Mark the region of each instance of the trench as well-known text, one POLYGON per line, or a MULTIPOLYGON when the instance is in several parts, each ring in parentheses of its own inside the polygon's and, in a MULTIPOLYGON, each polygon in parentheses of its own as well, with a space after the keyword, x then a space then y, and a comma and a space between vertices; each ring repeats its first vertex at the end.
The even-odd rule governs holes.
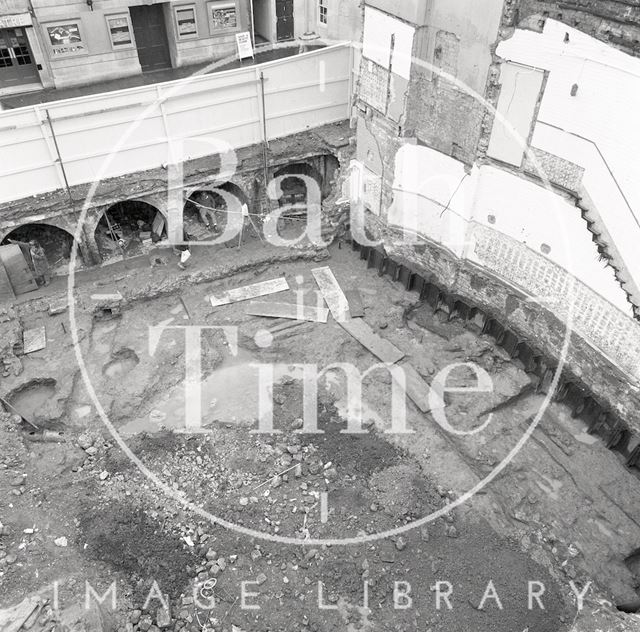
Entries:
MULTIPOLYGON (((354 241, 352 247, 366 263, 368 269, 375 268, 379 276, 388 275, 395 281, 403 284, 405 290, 418 293, 421 303, 428 306, 438 321, 445 327, 448 322, 459 321, 472 333, 488 335, 509 354, 510 361, 533 378, 531 385, 524 388, 520 393, 485 413, 511 407, 519 401, 538 394, 548 394, 557 366, 556 360, 547 356, 523 337, 508 329, 498 314, 492 314, 478 307, 459 295, 452 293, 408 266, 397 262, 379 250, 361 245, 354 241)), ((583 424, 584 430, 572 433, 576 440, 589 444, 599 440, 609 449, 618 453, 632 474, 640 479, 640 436, 632 431, 624 421, 566 367, 553 394, 553 401, 564 404, 570 410, 571 418, 583 424)), ((640 613, 640 547, 621 559, 633 577, 633 588, 638 595, 637 599, 613 604, 620 611, 626 613, 640 613)), ((411 309, 403 315, 406 321, 412 318, 411 309)))
MULTIPOLYGON (((547 394, 550 390, 558 363, 555 359, 547 356, 533 344, 508 328, 502 321, 499 314, 493 314, 471 303, 461 296, 445 289, 431 279, 427 279, 408 266, 400 264, 379 250, 353 242, 352 249, 360 252, 360 259, 366 261, 367 268, 375 268, 380 276, 386 275, 403 284, 406 290, 418 293, 419 299, 428 305, 442 323, 459 319, 469 331, 488 335, 507 352, 511 360, 535 378, 535 392, 547 394)), ((581 419, 586 425, 586 434, 598 436, 608 448, 617 452, 623 457, 627 465, 640 475, 640 434, 633 432, 625 422, 585 384, 565 367, 553 395, 554 401, 564 403, 570 408, 572 417, 581 419)))

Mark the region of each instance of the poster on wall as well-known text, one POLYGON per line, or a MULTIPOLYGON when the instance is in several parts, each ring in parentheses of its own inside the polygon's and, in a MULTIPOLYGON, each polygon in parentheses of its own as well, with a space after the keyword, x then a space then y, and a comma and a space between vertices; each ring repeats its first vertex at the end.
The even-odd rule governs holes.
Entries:
POLYGON ((129 46, 133 43, 129 21, 126 16, 115 16, 107 18, 108 27, 112 45, 115 47, 129 46))
POLYGON ((236 7, 235 3, 213 3, 210 5, 211 25, 212 31, 218 31, 234 29, 238 27, 236 7))
POLYGON ((195 7, 188 7, 186 8, 176 8, 176 18, 179 36, 182 37, 197 36, 197 29, 195 11, 195 7))
POLYGON ((48 37, 54 55, 74 54, 86 52, 86 49, 83 43, 78 23, 67 23, 58 25, 46 27, 48 37))

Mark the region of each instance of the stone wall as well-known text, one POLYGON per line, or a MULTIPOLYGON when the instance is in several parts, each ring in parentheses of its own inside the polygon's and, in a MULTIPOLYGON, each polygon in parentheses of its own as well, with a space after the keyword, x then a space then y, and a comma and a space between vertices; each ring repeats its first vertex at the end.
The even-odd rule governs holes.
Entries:
MULTIPOLYGON (((424 280, 444 290, 451 300, 458 299, 483 311, 484 316, 481 325, 494 318, 503 328, 515 333, 518 342, 524 342, 552 368, 559 365, 564 344, 568 334, 566 325, 544 302, 531 301, 528 292, 507 279, 506 269, 518 265, 509 254, 499 249, 504 235, 480 245, 480 250, 496 248, 500 251, 497 256, 486 254, 483 265, 456 257, 448 250, 426 238, 417 246, 404 244, 401 235, 378 218, 368 213, 366 219, 367 231, 373 239, 381 242, 380 249, 396 262, 406 266, 422 276, 424 280)), ((578 299, 574 329, 570 334, 563 375, 566 380, 578 384, 583 396, 593 397, 601 411, 610 412, 612 425, 618 420, 631 432, 640 433, 640 422, 637 415, 640 399, 638 388, 632 385, 629 374, 604 356, 602 352, 584 339, 577 330, 586 327, 599 327, 609 337, 612 347, 616 345, 637 368, 639 340, 636 329, 632 340, 628 338, 624 327, 630 323, 613 323, 611 332, 606 331, 607 325, 598 313, 591 311, 585 299, 599 299, 587 292, 578 299)), ((526 256, 525 247, 515 242, 509 244, 513 254, 526 256)), ((562 288, 552 279, 546 279, 545 285, 556 286, 560 295, 562 288)), ((450 304, 443 306, 449 314, 454 310, 450 304)))
MULTIPOLYGON (((85 204, 86 208, 79 246, 86 263, 99 263, 101 259, 93 236, 93 232, 103 212, 112 205, 123 200, 140 200, 150 204, 168 217, 167 171, 161 168, 102 181, 97 184, 94 191, 87 185, 74 186, 70 192, 72 202, 67 191, 61 190, 10 202, 0 205, 0 241, 16 227, 30 223, 42 223, 55 225, 74 235, 85 204)), ((316 168, 321 171, 323 162, 319 157, 326 155, 336 156, 341 165, 349 165, 351 130, 347 121, 318 128, 310 132, 291 135, 271 142, 268 153, 268 178, 272 178, 274 172, 285 165, 302 161, 317 162, 316 168)), ((263 145, 255 145, 237 150, 238 167, 234 176, 219 181, 215 178, 220 169, 219 156, 209 156, 184 163, 184 187, 186 191, 209 187, 228 181, 238 186, 245 193, 252 209, 264 209, 265 203, 263 145)))

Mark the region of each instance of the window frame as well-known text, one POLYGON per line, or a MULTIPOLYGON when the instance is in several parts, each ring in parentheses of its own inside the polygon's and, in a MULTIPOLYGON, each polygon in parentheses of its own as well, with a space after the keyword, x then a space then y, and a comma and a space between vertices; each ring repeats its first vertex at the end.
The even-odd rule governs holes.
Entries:
POLYGON ((319 26, 324 27, 328 27, 328 0, 318 0, 318 22, 319 26))
POLYGON ((173 12, 176 35, 176 39, 180 41, 187 40, 196 39, 200 37, 199 23, 198 22, 197 7, 195 3, 185 3, 187 4, 175 5, 173 8, 173 12), (193 18, 195 29, 195 33, 181 34, 180 31, 178 13, 185 10, 191 10, 193 14, 193 18))
POLYGON ((126 50, 135 48, 136 44, 130 14, 127 12, 117 12, 119 13, 105 14, 105 21, 112 50, 116 51, 121 50, 126 50), (130 37, 130 42, 125 44, 116 44, 113 40, 111 28, 109 21, 111 19, 121 19, 123 18, 126 20, 130 37))

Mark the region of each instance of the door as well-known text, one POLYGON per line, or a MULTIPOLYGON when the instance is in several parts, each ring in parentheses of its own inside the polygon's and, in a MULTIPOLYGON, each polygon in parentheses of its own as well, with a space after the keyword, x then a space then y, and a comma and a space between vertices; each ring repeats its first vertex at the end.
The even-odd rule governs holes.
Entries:
POLYGON ((277 41, 281 41, 292 40, 294 37, 294 0, 276 0, 277 35, 277 41))
POLYGON ((29 266, 19 245, 15 244, 5 245, 0 247, 0 261, 6 272, 14 293, 17 295, 23 294, 37 289, 37 284, 34 279, 32 270, 29 266))
POLYGON ((143 72, 165 69, 171 67, 171 63, 164 17, 163 6, 159 4, 129 7, 139 59, 143 72))
POLYGON ((28 42, 24 28, 13 28, 9 29, 0 29, 0 88, 32 83, 39 83, 39 75, 28 42))

